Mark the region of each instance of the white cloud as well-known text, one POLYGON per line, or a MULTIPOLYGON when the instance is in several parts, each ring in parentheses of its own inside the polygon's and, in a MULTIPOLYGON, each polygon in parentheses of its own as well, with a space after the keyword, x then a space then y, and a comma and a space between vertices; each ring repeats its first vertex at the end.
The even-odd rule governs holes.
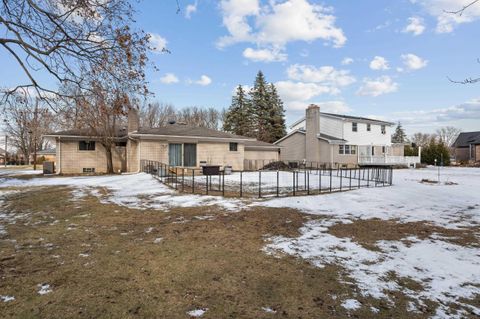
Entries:
POLYGON ((388 61, 383 57, 379 56, 375 56, 373 60, 369 63, 371 64, 369 65, 372 70, 388 70, 389 68, 388 61))
POLYGON ((440 126, 442 123, 455 121, 476 119, 480 118, 480 98, 477 98, 458 105, 455 105, 450 107, 427 110, 419 110, 393 113, 394 117, 406 124, 420 124, 422 125, 438 123, 440 126))
POLYGON ((156 53, 163 53, 166 48, 167 42, 167 40, 163 37, 158 34, 154 33, 149 33, 150 37, 149 41, 150 41, 151 46, 151 50, 156 53))
POLYGON ((382 76, 375 79, 365 78, 363 80, 363 84, 357 92, 358 95, 365 96, 371 96, 376 97, 385 94, 395 92, 398 90, 398 84, 392 80, 392 78, 388 76, 382 76))
POLYGON ((355 82, 357 80, 351 75, 349 70, 338 70, 331 66, 326 66, 318 67, 307 65, 294 64, 290 66, 287 70, 288 79, 305 82, 310 82, 321 83, 328 86, 335 87, 344 87, 349 85, 355 82))
POLYGON ((190 19, 192 14, 196 12, 197 10, 198 2, 197 0, 192 4, 190 4, 186 6, 185 13, 185 18, 190 19))
POLYGON ((401 55, 401 57, 405 66, 407 70, 418 70, 427 66, 429 60, 425 60, 421 58, 416 55, 409 53, 411 54, 405 54, 401 55))
POLYGON ((411 0, 411 2, 420 4, 429 14, 437 19, 436 33, 448 33, 453 31, 459 24, 472 22, 480 18, 480 4, 474 4, 465 10, 462 15, 450 13, 450 12, 457 11, 470 4, 473 0, 411 0))
POLYGON ((306 0, 269 1, 268 4, 261 6, 258 0, 222 0, 220 5, 223 17, 223 23, 229 34, 220 38, 217 42, 217 47, 222 48, 235 43, 248 42, 256 45, 261 49, 282 51, 288 42, 301 41, 311 42, 320 39, 339 48, 345 44, 346 38, 342 30, 335 25, 336 17, 331 14, 331 10, 318 4, 313 4, 306 0))
POLYGON ((324 94, 337 94, 340 92, 338 90, 330 87, 314 83, 308 83, 288 81, 280 81, 275 83, 275 85, 282 100, 291 102, 296 101, 307 101, 314 97, 324 94))
POLYGON ((343 65, 349 65, 353 63, 354 61, 354 59, 349 57, 347 57, 345 58, 341 61, 342 66, 343 65))
POLYGON ((408 18, 408 20, 409 24, 402 30, 402 32, 407 33, 411 33, 415 36, 421 35, 425 30, 424 20, 422 18, 418 17, 412 17, 408 18))
POLYGON ((262 49, 258 49, 258 50, 250 48, 246 48, 243 52, 243 56, 246 58, 251 60, 255 62, 271 62, 284 61, 287 59, 287 55, 284 53, 278 50, 262 49))
POLYGON ((192 82, 198 85, 205 86, 211 85, 212 81, 210 77, 206 75, 202 75, 199 80, 192 82))
POLYGON ((169 84, 178 83, 179 81, 179 80, 175 74, 171 73, 167 73, 162 77, 160 78, 160 82, 164 83, 165 84, 169 84))

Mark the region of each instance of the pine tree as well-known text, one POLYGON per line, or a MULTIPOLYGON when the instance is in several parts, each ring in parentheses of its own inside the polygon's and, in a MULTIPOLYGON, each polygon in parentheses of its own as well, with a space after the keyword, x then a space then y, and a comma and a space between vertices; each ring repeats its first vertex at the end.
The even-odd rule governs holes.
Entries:
POLYGON ((256 125, 255 134, 256 132, 256 138, 261 141, 266 141, 270 140, 269 135, 270 123, 270 100, 267 88, 267 84, 264 76, 261 70, 257 74, 253 87, 250 93, 252 106, 253 116, 252 120, 255 121, 256 125))
POLYGON ((398 124, 393 135, 391 139, 393 143, 403 143, 407 142, 407 137, 403 128, 402 127, 400 122, 398 122, 398 124))
POLYGON ((232 98, 232 102, 225 116, 225 120, 223 126, 223 130, 234 134, 252 137, 255 137, 255 133, 251 131, 252 126, 251 115, 252 115, 251 104, 246 95, 245 91, 241 85, 237 86, 236 94, 232 98))
POLYGON ((285 136, 286 134, 286 128, 283 102, 280 98, 274 85, 271 83, 268 87, 269 98, 271 105, 270 120, 270 124, 271 128, 270 135, 268 142, 272 143, 285 136))

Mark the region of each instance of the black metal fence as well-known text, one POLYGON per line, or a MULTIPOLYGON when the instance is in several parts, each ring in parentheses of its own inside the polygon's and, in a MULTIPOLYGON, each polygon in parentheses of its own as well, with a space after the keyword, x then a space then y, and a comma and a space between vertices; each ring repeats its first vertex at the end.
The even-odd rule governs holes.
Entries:
POLYGON ((390 167, 341 168, 335 169, 312 165, 308 167, 277 170, 241 171, 228 174, 221 170, 217 175, 202 175, 202 169, 187 168, 172 166, 155 161, 141 160, 141 171, 153 175, 163 183, 181 192, 206 195, 220 195, 230 197, 271 197, 313 195, 358 189, 368 187, 382 187, 392 185, 393 171, 390 167))

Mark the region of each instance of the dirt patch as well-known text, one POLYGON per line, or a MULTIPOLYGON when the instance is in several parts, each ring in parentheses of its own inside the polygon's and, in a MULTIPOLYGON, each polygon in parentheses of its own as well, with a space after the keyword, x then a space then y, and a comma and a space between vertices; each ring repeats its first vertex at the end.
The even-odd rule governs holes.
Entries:
MULTIPOLYGON (((168 211, 154 210, 137 210, 111 204, 101 204, 97 197, 87 196, 79 200, 72 200, 71 189, 59 187, 45 187, 10 195, 7 200, 6 214, 25 214, 16 223, 5 225, 8 237, 0 241, 0 295, 16 297, 14 301, 0 302, 1 318, 188 318, 187 311, 209 308, 201 318, 370 318, 374 316, 389 318, 421 318, 431 314, 435 307, 430 307, 419 314, 406 312, 408 300, 398 292, 392 292, 395 308, 386 301, 363 297, 355 285, 340 279, 348 277, 344 269, 333 265, 317 268, 303 260, 289 256, 279 258, 265 254, 262 250, 266 237, 277 236, 295 237, 299 235, 299 228, 310 219, 317 218, 290 209, 264 208, 258 207, 233 213, 218 207, 173 208, 168 211), (341 305, 344 299, 357 299, 363 306, 357 310, 346 310, 341 305), (48 284, 49 293, 38 294, 48 284), (374 307, 381 312, 376 315, 369 307, 374 307)), ((390 238, 387 231, 368 238, 357 227, 349 228, 350 236, 366 242, 390 238)), ((348 229, 334 229, 339 236, 348 229)))
POLYGON ((374 250, 378 250, 375 244, 378 240, 398 241, 406 238, 412 236, 422 239, 432 238, 432 236, 439 236, 445 241, 464 246, 480 247, 480 242, 476 235, 477 230, 473 228, 453 229, 448 229, 430 224, 426 222, 414 222, 402 223, 396 220, 390 220, 370 219, 368 220, 357 220, 347 224, 336 224, 328 229, 330 234, 339 237, 348 237, 362 245, 368 249, 374 250))

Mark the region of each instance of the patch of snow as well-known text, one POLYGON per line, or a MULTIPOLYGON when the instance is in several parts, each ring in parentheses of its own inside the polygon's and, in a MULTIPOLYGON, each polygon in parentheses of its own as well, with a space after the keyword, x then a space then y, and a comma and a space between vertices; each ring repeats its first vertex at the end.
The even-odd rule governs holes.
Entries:
POLYGON ((322 220, 309 222, 300 229, 302 235, 297 238, 274 237, 265 248, 266 253, 274 254, 281 252, 301 257, 308 260, 317 267, 323 267, 329 264, 339 265, 348 271, 348 276, 352 278, 364 296, 389 300, 386 292, 400 290, 409 297, 421 303, 425 300, 431 300, 439 303, 438 311, 447 312, 450 304, 455 304, 461 309, 467 309, 480 313, 480 309, 463 303, 460 299, 471 299, 480 294, 480 254, 477 248, 459 246, 439 240, 432 239, 420 240, 414 237, 409 237, 402 241, 378 241, 377 246, 381 251, 371 251, 354 242, 349 238, 339 238, 328 233, 328 228, 335 222, 322 220), (418 291, 414 291, 400 285, 395 279, 389 279, 391 274, 395 274, 397 278, 408 278, 418 283, 423 288, 418 291))
POLYGON ((80 257, 84 257, 85 258, 91 256, 88 254, 84 253, 80 253, 79 255, 80 257))
POLYGON ((272 314, 276 313, 276 310, 273 309, 269 307, 262 307, 262 310, 267 313, 272 313, 272 314))
POLYGON ((39 287, 38 294, 43 295, 48 294, 48 293, 52 292, 52 290, 49 284, 39 284, 38 287, 39 287))
POLYGON ((151 233, 154 229, 154 227, 147 227, 149 228, 145 229, 145 233, 151 233))
POLYGON ((197 309, 189 311, 186 313, 191 317, 199 317, 203 316, 208 309, 209 308, 204 308, 202 309, 197 309))
POLYGON ((2 302, 7 302, 14 301, 15 299, 15 297, 13 296, 4 295, 0 295, 0 300, 4 301, 2 302))
POLYGON ((347 299, 343 301, 341 305, 342 307, 348 310, 356 310, 360 308, 361 308, 362 304, 358 301, 354 299, 347 299))
POLYGON ((378 308, 371 306, 370 308, 371 312, 375 313, 379 313, 380 310, 378 308))
POLYGON ((155 244, 156 244, 160 243, 163 239, 164 238, 157 238, 152 242, 155 244))

